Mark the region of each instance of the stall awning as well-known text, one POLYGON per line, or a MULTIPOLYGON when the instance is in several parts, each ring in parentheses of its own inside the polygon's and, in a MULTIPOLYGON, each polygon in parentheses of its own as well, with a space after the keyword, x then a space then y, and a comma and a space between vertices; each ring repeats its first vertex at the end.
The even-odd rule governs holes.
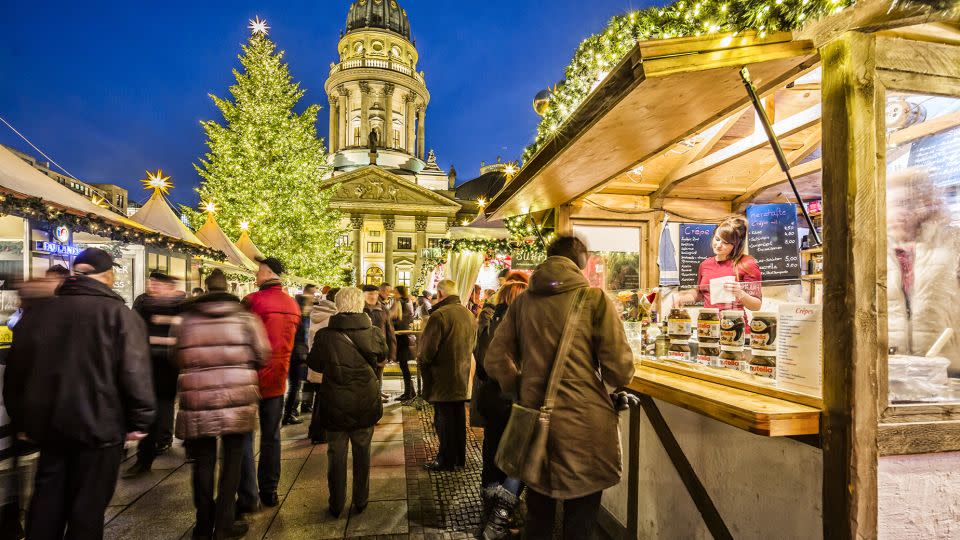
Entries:
POLYGON ((176 215, 165 200, 159 190, 155 190, 148 201, 130 219, 172 237, 201 246, 205 245, 176 215))
POLYGON ((149 228, 132 220, 96 205, 85 197, 60 184, 55 180, 35 169, 12 152, 0 145, 0 187, 14 196, 40 198, 46 203, 56 205, 67 211, 81 215, 91 214, 129 228, 135 231, 152 232, 149 228))
POLYGON ((778 33, 761 38, 754 35, 698 37, 641 42, 604 80, 550 140, 528 162, 520 172, 491 202, 486 215, 496 219, 554 208, 588 193, 647 159, 671 148, 690 134, 703 130, 746 105, 749 99, 739 75, 740 68, 748 66, 757 89, 763 95, 817 64, 818 56, 811 42, 794 40, 792 33, 778 33))
POLYGON ((221 251, 226 255, 227 261, 231 263, 242 270, 253 272, 257 270, 258 264, 254 262, 243 253, 226 235, 220 227, 212 213, 208 213, 206 221, 202 227, 196 231, 196 236, 208 246, 221 251))
POLYGON ((265 257, 262 253, 250 238, 247 231, 243 230, 236 244, 236 245, 244 255, 250 259, 255 261, 259 258, 265 257))

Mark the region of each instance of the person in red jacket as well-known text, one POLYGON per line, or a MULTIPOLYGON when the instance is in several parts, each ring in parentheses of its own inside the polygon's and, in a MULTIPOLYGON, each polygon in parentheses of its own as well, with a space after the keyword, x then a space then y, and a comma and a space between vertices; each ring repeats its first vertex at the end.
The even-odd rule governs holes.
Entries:
POLYGON ((243 304, 264 323, 271 349, 271 354, 268 362, 258 370, 261 399, 259 407, 260 435, 260 456, 255 481, 254 477, 252 433, 245 443, 240 490, 237 503, 237 514, 254 512, 258 507, 257 498, 265 506, 274 507, 279 504, 277 489, 280 477, 280 426, 288 376, 289 362, 300 317, 300 310, 296 301, 285 292, 279 277, 286 272, 284 266, 277 258, 257 258, 260 265, 255 280, 260 289, 244 298, 243 304))

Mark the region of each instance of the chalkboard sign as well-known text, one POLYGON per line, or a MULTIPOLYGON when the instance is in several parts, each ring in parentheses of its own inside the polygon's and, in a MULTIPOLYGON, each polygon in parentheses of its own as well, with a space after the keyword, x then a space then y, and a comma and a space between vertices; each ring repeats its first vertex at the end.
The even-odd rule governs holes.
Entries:
POLYGON ((697 284, 697 280, 699 265, 704 259, 714 255, 711 244, 716 225, 698 224, 682 224, 680 225, 679 246, 679 278, 681 286, 693 286, 697 284))
POLYGON ((960 200, 960 145, 960 127, 919 139, 912 146, 908 166, 926 169, 935 185, 942 189, 950 206, 955 206, 960 200))
POLYGON ((763 281, 782 280, 798 280, 800 276, 800 262, 799 253, 797 209, 795 204, 767 204, 748 207, 746 213, 748 224, 748 240, 749 252, 757 261, 761 271, 763 281))

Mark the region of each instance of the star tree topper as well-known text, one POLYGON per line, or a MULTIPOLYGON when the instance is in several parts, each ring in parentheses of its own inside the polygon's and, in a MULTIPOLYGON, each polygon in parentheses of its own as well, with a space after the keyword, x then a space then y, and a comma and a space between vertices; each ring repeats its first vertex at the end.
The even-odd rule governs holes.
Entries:
POLYGON ((253 35, 261 34, 265 36, 267 35, 270 28, 267 24, 266 20, 262 20, 257 15, 254 20, 250 20, 248 28, 250 29, 253 35))
POLYGON ((170 178, 169 176, 164 176, 162 170, 158 169, 156 173, 151 173, 150 171, 146 171, 147 178, 141 181, 146 189, 151 189, 155 191, 159 191, 162 195, 168 194, 172 184, 169 182, 170 178))

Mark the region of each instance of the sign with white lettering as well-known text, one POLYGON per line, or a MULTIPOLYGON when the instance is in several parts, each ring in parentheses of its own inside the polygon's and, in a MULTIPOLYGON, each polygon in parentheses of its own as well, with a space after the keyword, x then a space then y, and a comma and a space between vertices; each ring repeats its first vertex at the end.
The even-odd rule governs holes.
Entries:
POLYGON ((782 280, 799 280, 801 271, 797 225, 798 225, 796 204, 765 204, 747 207, 746 214, 748 222, 748 244, 749 252, 757 261, 763 281, 782 280))
POLYGON ((711 243, 717 225, 703 224, 695 224, 681 223, 680 227, 679 250, 679 280, 681 286, 692 286, 697 285, 698 272, 700 263, 705 259, 714 255, 711 243))
POLYGON ((71 245, 67 245, 44 241, 37 241, 35 244, 35 251, 57 255, 74 257, 78 255, 82 252, 82 248, 76 247, 71 245))
POLYGON ((822 306, 814 304, 781 304, 779 308, 778 349, 776 371, 777 386, 782 389, 822 397, 822 306))

